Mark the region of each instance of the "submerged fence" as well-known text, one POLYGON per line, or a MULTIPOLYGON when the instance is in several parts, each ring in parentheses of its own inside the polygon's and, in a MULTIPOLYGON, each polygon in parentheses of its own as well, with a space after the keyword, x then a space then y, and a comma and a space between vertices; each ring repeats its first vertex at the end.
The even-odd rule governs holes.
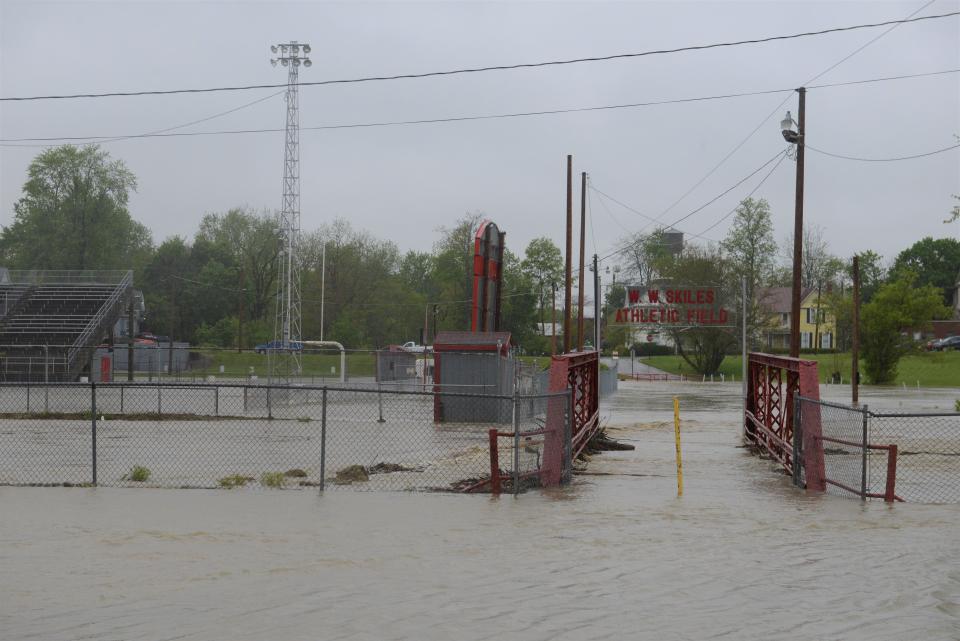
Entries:
POLYGON ((0 384, 0 484, 138 486, 187 488, 282 487, 296 486, 382 490, 466 491, 491 478, 489 431, 493 428, 513 435, 498 442, 501 475, 531 484, 556 474, 569 479, 566 452, 570 451, 570 393, 496 395, 457 390, 408 391, 392 389, 303 386, 96 383, 84 384, 0 384), (459 421, 434 422, 434 408, 437 401, 456 404, 464 410, 459 421))
MULTIPOLYGON (((960 413, 888 413, 871 411, 868 406, 850 406, 797 396, 796 407, 798 424, 819 423, 820 434, 812 437, 821 445, 827 492, 841 495, 927 503, 960 503, 960 413)), ((805 470, 799 464, 794 470, 794 479, 799 484, 805 481, 805 470)), ((805 430, 798 430, 794 442, 795 449, 801 448, 805 430)))

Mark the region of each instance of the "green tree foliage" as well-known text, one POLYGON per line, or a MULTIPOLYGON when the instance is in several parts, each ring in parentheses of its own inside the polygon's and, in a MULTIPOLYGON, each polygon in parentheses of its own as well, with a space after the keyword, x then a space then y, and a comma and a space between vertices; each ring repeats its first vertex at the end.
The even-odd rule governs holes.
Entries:
POLYGON ((248 209, 234 208, 223 214, 209 213, 202 218, 195 242, 196 247, 203 243, 212 245, 211 254, 225 269, 233 272, 233 287, 244 290, 246 313, 250 318, 261 318, 273 312, 271 306, 275 293, 280 243, 280 232, 276 216, 266 213, 258 214, 248 209))
POLYGON ((913 342, 909 335, 909 331, 925 329, 931 320, 950 316, 950 309, 944 305, 940 289, 930 284, 920 285, 918 276, 905 270, 894 280, 880 287, 873 299, 861 308, 862 326, 862 353, 866 363, 865 372, 871 382, 875 384, 889 383, 895 379, 899 359, 911 349, 913 342))
POLYGON ((931 285, 939 289, 944 302, 949 303, 952 299, 952 293, 960 268, 960 241, 950 238, 933 239, 932 237, 926 237, 900 253, 896 258, 891 269, 891 277, 895 279, 901 278, 907 272, 916 273, 918 285, 931 285))
MULTIPOLYGON (((860 287, 861 301, 866 302, 870 301, 878 289, 886 279, 887 275, 886 270, 883 265, 883 261, 882 256, 871 250, 867 250, 859 255, 860 281, 860 287)), ((848 266, 848 270, 852 270, 852 260, 848 266)), ((850 277, 852 282, 852 271, 850 277)))
POLYGON ((524 258, 520 266, 520 270, 527 278, 532 289, 537 292, 537 306, 539 310, 539 323, 545 323, 545 304, 549 295, 552 304, 552 287, 562 285, 564 276, 565 265, 563 256, 560 249, 548 237, 540 237, 532 240, 526 247, 524 258))
MULTIPOLYGON (((736 297, 734 280, 731 276, 731 264, 716 250, 688 244, 681 255, 658 263, 660 274, 673 285, 681 287, 713 285, 716 297, 716 307, 731 310, 736 297)), ((727 353, 737 345, 736 333, 728 328, 703 326, 690 328, 670 329, 671 334, 681 356, 698 373, 708 375, 717 373, 727 353)), ((680 314, 684 315, 682 304, 680 314)))
MULTIPOLYGON (((770 282, 774 274, 777 245, 774 239, 772 222, 769 205, 765 199, 755 200, 747 197, 737 208, 735 218, 723 244, 730 275, 738 283, 746 278, 747 320, 748 334, 756 340, 760 328, 766 325, 768 320, 762 300, 758 300, 756 292, 770 282)), ((743 309, 742 287, 736 287, 734 297, 734 305, 738 312, 743 309)))
POLYGON ((14 206, 14 222, 0 233, 0 249, 5 266, 22 269, 139 269, 151 251, 151 235, 146 227, 133 220, 127 208, 130 191, 136 190, 136 179, 121 160, 110 160, 110 155, 95 145, 80 147, 66 145, 44 151, 31 162, 22 196, 14 206))

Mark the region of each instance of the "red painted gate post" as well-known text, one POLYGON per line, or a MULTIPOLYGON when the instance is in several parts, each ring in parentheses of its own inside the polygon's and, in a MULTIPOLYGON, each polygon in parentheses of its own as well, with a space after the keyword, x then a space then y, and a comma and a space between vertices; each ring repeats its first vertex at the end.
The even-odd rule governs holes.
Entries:
POLYGON ((896 444, 889 445, 888 454, 887 474, 884 501, 890 503, 894 502, 896 497, 895 492, 896 475, 898 448, 896 444))
MULTIPOLYGON (((553 402, 552 398, 548 404, 544 439, 543 458, 541 463, 540 476, 541 485, 545 487, 558 486, 562 479, 564 450, 564 417, 565 413, 572 410, 567 402, 553 402)), ((561 356, 552 358, 549 379, 549 393, 564 392, 568 390, 569 360, 561 356)), ((573 420, 572 415, 568 420, 573 420)))
MULTIPOLYGON (((822 434, 820 408, 819 404, 811 404, 801 413, 801 425, 792 427, 802 429, 803 455, 807 491, 826 492, 824 450, 822 434)), ((816 361, 802 361, 799 365, 799 391, 801 396, 819 401, 819 382, 816 361)))

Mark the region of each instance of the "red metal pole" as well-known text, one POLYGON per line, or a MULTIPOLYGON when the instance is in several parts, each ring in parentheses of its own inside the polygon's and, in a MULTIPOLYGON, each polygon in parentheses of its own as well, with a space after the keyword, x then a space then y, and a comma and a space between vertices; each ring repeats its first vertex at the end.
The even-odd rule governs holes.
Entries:
POLYGON ((489 435, 490 460, 491 482, 491 492, 496 495, 499 495, 501 491, 501 480, 499 468, 498 453, 498 433, 495 428, 491 428, 488 433, 489 435))
POLYGON ((887 472, 885 494, 884 498, 885 502, 891 503, 895 501, 895 493, 896 473, 898 450, 898 446, 894 444, 889 445, 888 453, 887 472))

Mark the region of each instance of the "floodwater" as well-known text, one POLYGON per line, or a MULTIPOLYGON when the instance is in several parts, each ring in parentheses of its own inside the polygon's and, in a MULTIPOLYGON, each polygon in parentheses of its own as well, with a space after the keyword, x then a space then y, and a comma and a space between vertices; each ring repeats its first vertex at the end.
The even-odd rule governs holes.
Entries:
POLYGON ((739 384, 625 383, 604 406, 611 435, 636 445, 636 451, 599 454, 569 488, 501 497, 392 492, 359 493, 267 490, 240 491, 0 487, 0 637, 4 639, 296 640, 649 639, 666 641, 691 639, 960 640, 960 506, 868 503, 831 496, 806 496, 770 463, 747 454, 739 445, 739 384), (684 497, 677 498, 671 402, 675 393, 682 401, 684 497))

